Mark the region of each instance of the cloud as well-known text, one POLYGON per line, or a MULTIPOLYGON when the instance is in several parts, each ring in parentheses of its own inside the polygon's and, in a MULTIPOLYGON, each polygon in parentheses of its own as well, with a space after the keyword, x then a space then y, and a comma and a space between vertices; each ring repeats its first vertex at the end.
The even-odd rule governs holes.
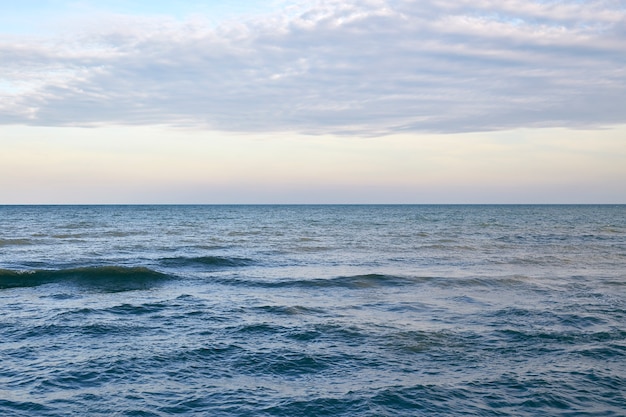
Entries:
POLYGON ((598 127, 626 122, 626 9, 621 1, 457 0, 323 0, 287 7, 284 11, 241 22, 225 22, 217 28, 198 16, 184 22, 162 18, 143 19, 129 16, 102 16, 87 29, 53 39, 4 38, 0 45, 0 123, 61 126, 121 124, 138 125, 165 124, 226 131, 322 133, 376 135, 403 132, 459 132, 497 130, 521 127, 598 127))

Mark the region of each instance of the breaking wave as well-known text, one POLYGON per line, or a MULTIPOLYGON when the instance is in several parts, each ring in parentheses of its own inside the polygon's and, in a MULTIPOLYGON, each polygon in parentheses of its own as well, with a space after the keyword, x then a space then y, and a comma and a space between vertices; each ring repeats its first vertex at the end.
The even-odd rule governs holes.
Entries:
POLYGON ((34 270, 24 271, 0 270, 0 289, 27 287, 34 287, 46 284, 57 283, 65 283, 109 291, 125 291, 150 288, 160 282, 171 278, 171 276, 143 267, 105 266, 87 267, 54 270, 34 270))

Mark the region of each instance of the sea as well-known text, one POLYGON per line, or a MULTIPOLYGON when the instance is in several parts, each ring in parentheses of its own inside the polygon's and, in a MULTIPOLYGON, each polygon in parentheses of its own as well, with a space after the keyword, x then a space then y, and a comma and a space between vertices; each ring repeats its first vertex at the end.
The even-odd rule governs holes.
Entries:
POLYGON ((626 205, 105 205, 101 206, 0 206, 0 416, 617 416, 626 416, 626 205))

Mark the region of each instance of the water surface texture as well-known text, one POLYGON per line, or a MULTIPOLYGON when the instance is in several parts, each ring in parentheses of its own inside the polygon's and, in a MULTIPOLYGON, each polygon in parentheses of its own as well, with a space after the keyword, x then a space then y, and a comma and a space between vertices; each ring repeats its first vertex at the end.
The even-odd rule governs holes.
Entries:
POLYGON ((431 416, 462 415, 491 416, 617 416, 626 414, 626 206, 0 206, 0 415, 15 416, 431 416))

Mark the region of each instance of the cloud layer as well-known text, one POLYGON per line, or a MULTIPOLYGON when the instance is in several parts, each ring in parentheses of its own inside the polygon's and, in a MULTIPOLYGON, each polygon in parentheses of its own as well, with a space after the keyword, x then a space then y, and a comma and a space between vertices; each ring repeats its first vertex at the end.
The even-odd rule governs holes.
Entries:
POLYGON ((282 12, 243 22, 227 22, 216 28, 198 16, 187 21, 110 16, 94 19, 88 28, 48 40, 2 37, 0 45, 0 123, 60 126, 121 124, 140 125, 163 124, 231 131, 322 133, 376 135, 403 132, 462 132, 531 127, 598 127, 626 122, 626 10, 622 1, 454 0, 322 0, 290 7, 282 12))

